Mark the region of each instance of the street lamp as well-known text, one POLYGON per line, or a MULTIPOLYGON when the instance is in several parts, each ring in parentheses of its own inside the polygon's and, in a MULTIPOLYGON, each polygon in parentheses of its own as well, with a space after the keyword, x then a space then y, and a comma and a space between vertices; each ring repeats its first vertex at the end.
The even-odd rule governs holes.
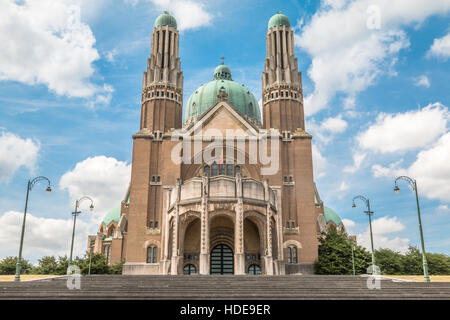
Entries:
POLYGON ((26 201, 25 205, 23 221, 21 233, 21 237, 19 250, 19 254, 18 259, 16 265, 15 281, 20 281, 21 264, 22 256, 23 243, 24 237, 26 218, 28 203, 29 193, 32 189, 33 187, 36 183, 44 180, 48 182, 48 185, 46 189, 46 194, 50 194, 52 190, 50 185, 50 181, 47 177, 40 176, 28 181, 27 188, 26 201))
POLYGON ((396 194, 399 194, 400 189, 397 185, 397 181, 399 180, 403 180, 409 183, 409 184, 415 193, 416 199, 418 217, 420 234, 421 239, 422 253, 423 263, 424 281, 426 282, 430 282, 430 278, 428 272, 428 267, 425 248, 423 235, 421 218, 420 211, 418 195, 417 186, 416 180, 406 176, 400 176, 395 179, 395 185, 394 190, 396 194))
POLYGON ((352 207, 353 209, 356 208, 355 200, 358 199, 362 201, 366 204, 367 208, 367 211, 364 211, 369 217, 370 237, 371 239, 372 259, 372 274, 375 273, 375 257, 374 252, 373 237, 371 219, 371 214, 372 216, 374 212, 370 210, 370 203, 369 199, 359 195, 360 196, 355 196, 352 201, 352 207))
POLYGON ((92 203, 91 204, 89 208, 92 212, 94 208, 93 201, 90 197, 85 196, 75 201, 75 211, 71 213, 74 217, 73 230, 72 236, 71 247, 69 262, 69 267, 72 263, 73 248, 74 242, 75 232, 76 220, 77 216, 82 212, 80 211, 78 211, 79 206, 84 200, 88 200, 92 203))

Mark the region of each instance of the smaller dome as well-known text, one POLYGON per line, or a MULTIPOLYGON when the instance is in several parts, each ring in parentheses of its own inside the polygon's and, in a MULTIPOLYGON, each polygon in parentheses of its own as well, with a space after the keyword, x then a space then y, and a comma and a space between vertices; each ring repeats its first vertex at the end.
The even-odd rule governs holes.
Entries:
POLYGON ((225 65, 222 64, 215 68, 213 79, 216 80, 223 79, 228 80, 232 80, 231 74, 231 70, 225 65))
POLYGON ((162 26, 167 26, 175 28, 177 28, 177 23, 175 18, 166 11, 164 11, 164 13, 157 17, 156 21, 155 19, 154 27, 156 28, 162 26))
POLYGON ((329 222, 333 222, 339 227, 342 223, 342 221, 338 214, 332 209, 327 207, 324 207, 324 211, 325 223, 328 224, 329 222))
POLYGON ((268 29, 279 26, 283 26, 290 27, 290 22, 288 17, 280 12, 277 12, 276 14, 271 17, 268 23, 268 29))
POLYGON ((121 214, 121 205, 118 206, 110 210, 105 217, 103 221, 103 223, 106 227, 107 226, 113 221, 115 221, 117 223, 119 223, 120 218, 121 214))

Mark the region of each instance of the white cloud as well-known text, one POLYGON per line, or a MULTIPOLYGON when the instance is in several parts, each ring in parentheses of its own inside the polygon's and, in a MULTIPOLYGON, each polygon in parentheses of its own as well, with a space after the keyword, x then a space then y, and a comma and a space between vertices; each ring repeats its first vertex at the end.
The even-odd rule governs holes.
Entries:
POLYGON ((347 219, 342 219, 342 221, 347 231, 349 231, 350 228, 352 228, 356 226, 356 224, 353 220, 347 219))
MULTIPOLYGON (((83 196, 88 196, 93 199, 95 208, 93 212, 96 218, 101 219, 111 209, 120 204, 123 199, 130 181, 131 166, 125 162, 119 161, 114 158, 102 156, 88 158, 76 164, 74 169, 65 173, 60 180, 60 189, 68 189, 72 202, 83 196)), ((85 205, 88 206, 87 202, 85 205)))
POLYGON ((105 57, 108 62, 113 63, 115 62, 115 57, 118 53, 117 49, 113 49, 113 50, 108 51, 105 53, 105 57))
MULTIPOLYGON (((26 222, 26 229, 23 248, 23 256, 25 259, 35 261, 40 258, 47 255, 65 255, 69 256, 73 223, 72 219, 61 219, 41 218, 29 213, 28 212, 26 222)), ((7 211, 0 218, 0 224, 3 228, 0 228, 0 257, 13 256, 17 256, 23 218, 23 212, 7 211)), ((79 256, 85 253, 87 246, 87 237, 90 226, 81 219, 77 219, 76 236, 74 244, 74 256, 79 256)))
POLYGON ((411 0, 405 1, 377 0, 375 6, 373 0, 353 0, 333 2, 328 0, 322 2, 321 8, 315 13, 310 22, 305 25, 301 34, 295 36, 296 45, 309 54, 313 61, 307 73, 315 85, 314 91, 305 98, 305 115, 311 115, 326 107, 330 100, 338 93, 344 93, 346 106, 351 107, 357 94, 373 84, 381 74, 395 75, 394 66, 398 58, 398 53, 403 49, 409 47, 408 37, 402 28, 414 24, 420 24, 431 15, 447 13, 450 9, 450 0, 436 1, 411 0), (370 25, 371 21, 379 22, 381 28, 377 28, 377 23, 370 25))
POLYGON ((414 78, 414 85, 417 86, 422 86, 428 88, 431 86, 429 78, 425 75, 421 75, 421 76, 414 78))
POLYGON ((439 103, 434 103, 420 110, 394 114, 387 114, 383 113, 378 116, 375 124, 371 125, 368 129, 357 137, 360 147, 375 152, 387 153, 391 152, 411 150, 427 146, 434 142, 440 136, 446 131, 448 116, 448 108, 439 103))
POLYGON ((449 163, 450 155, 450 131, 444 135, 434 144, 429 148, 419 152, 415 161, 409 168, 399 168, 398 165, 392 165, 387 168, 380 165, 376 165, 372 167, 373 172, 376 177, 384 176, 389 177, 401 175, 407 175, 417 180, 419 194, 431 199, 439 199, 445 202, 450 202, 450 167, 449 163))
POLYGON ((438 206, 437 210, 441 212, 450 213, 450 209, 448 205, 447 205, 442 204, 438 206))
POLYGON ((450 33, 441 38, 438 38, 434 39, 434 41, 427 54, 427 57, 434 57, 446 60, 450 57, 450 33))
POLYGON ((328 164, 326 159, 320 152, 316 145, 312 144, 312 155, 313 161, 314 175, 316 178, 320 178, 326 175, 326 168, 328 164))
POLYGON ((321 127, 324 129, 333 133, 341 133, 345 131, 348 125, 346 121, 341 118, 341 116, 337 116, 339 117, 332 118, 328 118, 322 122, 321 127))
POLYGON ((11 133, 2 131, 0 137, 0 182, 8 182, 19 168, 24 167, 28 168, 32 172, 35 167, 40 147, 40 143, 29 138, 23 139, 11 133))
MULTIPOLYGON (((405 238, 401 238, 397 236, 393 237, 389 237, 390 234, 399 232, 404 230, 405 227, 395 216, 391 218, 387 216, 372 220, 372 227, 374 247, 376 249, 384 248, 388 248, 395 251, 404 252, 408 250, 409 243, 409 239, 405 238)), ((365 231, 365 232, 357 235, 357 240, 358 244, 363 246, 369 250, 371 250, 370 233, 369 226, 365 231)))
POLYGON ((367 155, 366 153, 359 152, 355 152, 353 155, 353 162, 354 162, 352 166, 346 166, 343 170, 344 172, 349 173, 354 173, 357 171, 358 171, 367 155))
POLYGON ((338 191, 343 192, 349 189, 349 185, 344 181, 342 181, 338 189, 338 191))
POLYGON ((339 115, 335 117, 330 117, 324 120, 319 124, 316 123, 314 118, 307 120, 306 127, 309 132, 320 142, 326 144, 333 140, 336 134, 343 133, 347 129, 348 125, 347 121, 342 119, 342 115, 339 115))
MULTIPOLYGON (((99 54, 94 47, 96 40, 89 26, 81 21, 80 5, 84 8, 96 7, 96 5, 87 6, 85 1, 69 0, 62 0, 58 1, 46 0, 35 1, 27 0, 22 1, 6 0, 0 3, 0 41, 2 45, 0 52, 0 80, 7 81, 16 81, 30 85, 43 84, 56 94, 71 97, 89 98, 95 95, 103 95, 103 86, 98 86, 89 81, 95 71, 93 62, 99 59, 99 54)), ((89 10, 85 10, 86 14, 90 14, 89 10)))
MULTIPOLYGON (((210 25, 213 17, 212 13, 208 12, 205 8, 204 4, 200 1, 188 0, 144 0, 153 3, 160 11, 166 10, 176 18, 177 22, 177 26, 178 30, 182 31, 190 29, 195 29, 201 27, 210 25)), ((125 0, 125 2, 135 5, 143 0, 125 0)))

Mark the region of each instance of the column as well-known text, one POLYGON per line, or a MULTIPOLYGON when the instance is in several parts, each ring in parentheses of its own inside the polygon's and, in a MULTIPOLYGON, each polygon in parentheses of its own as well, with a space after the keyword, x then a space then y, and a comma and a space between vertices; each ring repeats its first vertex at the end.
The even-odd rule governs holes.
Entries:
POLYGON ((178 206, 180 198, 181 183, 181 179, 177 179, 177 198, 174 210, 174 214, 175 214, 174 218, 173 235, 171 264, 171 274, 174 275, 178 274, 178 267, 180 259, 179 240, 179 208, 178 206))
POLYGON ((208 207, 208 191, 209 187, 208 183, 208 177, 203 175, 202 182, 202 192, 201 215, 201 227, 200 246, 199 269, 199 273, 205 275, 210 274, 210 257, 209 253, 210 249, 209 224, 208 207))
POLYGON ((243 201, 242 182, 241 175, 237 173, 236 179, 237 201, 235 217, 235 224, 234 255, 234 270, 236 275, 241 275, 246 273, 245 266, 244 240, 244 230, 243 207, 243 201))
POLYGON ((272 235, 270 207, 269 195, 269 191, 268 180, 264 178, 263 185, 264 183, 265 195, 265 201, 267 201, 266 214, 266 238, 267 236, 266 243, 267 247, 266 248, 266 252, 264 258, 266 275, 273 275, 273 268, 272 245, 272 235))
POLYGON ((165 275, 168 274, 169 262, 168 252, 169 252, 169 238, 170 227, 169 222, 170 218, 167 211, 170 205, 170 199, 171 189, 167 187, 164 187, 164 195, 165 199, 164 203, 165 203, 163 211, 162 224, 163 222, 162 228, 164 228, 163 239, 163 249, 162 247, 163 252, 161 264, 161 273, 165 275))

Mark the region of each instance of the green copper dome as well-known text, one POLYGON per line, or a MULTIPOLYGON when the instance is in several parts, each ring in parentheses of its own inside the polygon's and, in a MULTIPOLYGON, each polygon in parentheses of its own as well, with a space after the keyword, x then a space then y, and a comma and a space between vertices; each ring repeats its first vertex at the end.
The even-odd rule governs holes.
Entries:
POLYGON ((118 206, 110 210, 105 217, 103 221, 103 223, 106 227, 107 226, 113 221, 115 221, 117 223, 119 222, 121 214, 121 205, 118 206))
POLYGON ((184 115, 184 121, 186 122, 192 118, 200 116, 216 103, 219 90, 224 90, 228 96, 228 102, 242 115, 255 120, 259 123, 261 123, 261 115, 259 106, 257 101, 253 94, 244 86, 232 80, 231 71, 226 65, 219 65, 214 72, 213 80, 199 87, 190 97, 187 103, 184 115))
POLYGON ((277 26, 283 26, 290 27, 290 22, 288 17, 280 12, 277 12, 276 14, 271 17, 268 23, 268 29, 270 29, 277 26))
POLYGON ((324 208, 325 223, 327 224, 331 221, 335 223, 337 225, 335 226, 340 226, 342 223, 342 221, 338 214, 333 210, 331 208, 325 207, 324 208))
POLYGON ((156 28, 160 26, 167 26, 175 28, 177 28, 177 23, 175 18, 166 11, 164 13, 157 17, 156 21, 155 19, 154 27, 156 28))

